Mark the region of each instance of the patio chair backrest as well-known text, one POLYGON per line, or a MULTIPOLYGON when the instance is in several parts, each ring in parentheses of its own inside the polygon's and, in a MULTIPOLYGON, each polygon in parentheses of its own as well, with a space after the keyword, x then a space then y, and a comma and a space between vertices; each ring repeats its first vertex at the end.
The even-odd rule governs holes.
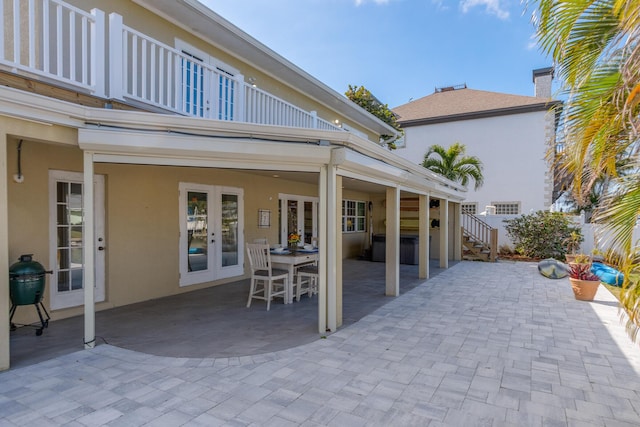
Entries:
POLYGON ((269 272, 270 276, 271 271, 270 249, 268 244, 254 243, 246 243, 247 252, 251 268, 253 273, 263 270, 269 272))

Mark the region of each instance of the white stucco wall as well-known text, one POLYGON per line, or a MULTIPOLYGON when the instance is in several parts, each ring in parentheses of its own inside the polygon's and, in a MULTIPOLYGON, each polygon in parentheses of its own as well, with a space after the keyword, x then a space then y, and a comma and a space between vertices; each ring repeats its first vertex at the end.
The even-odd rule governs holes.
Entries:
POLYGON ((518 114, 410 127, 405 128, 405 147, 396 149, 397 154, 417 164, 421 163, 429 146, 437 144, 447 147, 458 141, 467 146, 467 154, 479 157, 484 166, 484 185, 476 192, 470 184, 465 202, 478 202, 478 214, 493 202, 521 202, 521 213, 548 209, 551 201, 551 182, 547 173, 548 167, 545 158, 547 134, 548 130, 545 111, 518 114))

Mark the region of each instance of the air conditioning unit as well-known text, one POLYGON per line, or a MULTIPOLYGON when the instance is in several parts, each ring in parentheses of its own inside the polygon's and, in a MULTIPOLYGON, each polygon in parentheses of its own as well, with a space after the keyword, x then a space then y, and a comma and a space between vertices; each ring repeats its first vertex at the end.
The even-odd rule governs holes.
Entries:
POLYGON ((486 215, 495 215, 496 213, 496 208, 495 206, 487 205, 485 208, 486 215))

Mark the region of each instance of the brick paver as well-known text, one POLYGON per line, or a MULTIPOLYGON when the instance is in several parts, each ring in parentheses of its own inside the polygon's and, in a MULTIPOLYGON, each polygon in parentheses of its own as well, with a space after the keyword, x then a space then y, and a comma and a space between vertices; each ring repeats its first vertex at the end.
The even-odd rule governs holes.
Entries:
POLYGON ((602 286, 594 302, 575 301, 567 279, 550 280, 538 275, 535 263, 483 263, 461 262, 415 289, 395 299, 357 323, 313 343, 270 354, 223 359, 165 358, 102 345, 27 367, 0 373, 0 426, 27 425, 127 426, 140 425, 161 425, 368 426, 372 425, 487 426, 519 425, 544 426, 640 426, 640 348, 626 337, 613 296, 602 286))

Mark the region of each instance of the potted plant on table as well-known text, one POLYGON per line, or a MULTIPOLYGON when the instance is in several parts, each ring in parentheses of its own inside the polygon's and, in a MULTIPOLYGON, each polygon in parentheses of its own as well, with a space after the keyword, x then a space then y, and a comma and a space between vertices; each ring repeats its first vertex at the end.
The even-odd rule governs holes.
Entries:
POLYGON ((301 240, 301 238, 300 234, 293 232, 288 235, 288 244, 291 251, 295 253, 301 240))
POLYGON ((591 272, 591 263, 571 263, 569 271, 569 278, 575 298, 578 300, 592 301, 594 298, 600 283, 600 278, 591 272))

